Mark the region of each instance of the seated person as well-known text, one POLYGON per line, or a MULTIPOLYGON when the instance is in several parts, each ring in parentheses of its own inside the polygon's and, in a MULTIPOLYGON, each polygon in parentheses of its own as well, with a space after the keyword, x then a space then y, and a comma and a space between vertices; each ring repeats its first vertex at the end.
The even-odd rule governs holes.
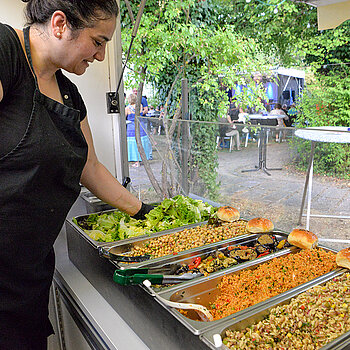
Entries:
POLYGON ((295 104, 293 103, 288 110, 288 113, 287 113, 290 119, 290 122, 291 126, 292 126, 297 116, 298 112, 295 104))
POLYGON ((222 116, 224 117, 219 117, 218 121, 219 123, 219 135, 217 143, 217 149, 221 150, 222 149, 221 144, 225 145, 224 144, 224 137, 226 136, 226 132, 228 132, 228 123, 227 116, 222 116))
POLYGON ((226 131, 226 136, 234 136, 234 138, 236 146, 237 151, 241 150, 240 149, 240 136, 236 126, 234 125, 234 121, 232 121, 229 115, 227 115, 227 119, 230 125, 230 129, 227 133, 226 131))
POLYGON ((248 119, 249 115, 247 112, 246 113, 242 107, 240 107, 239 110, 238 118, 237 122, 240 123, 241 123, 245 124, 247 119, 248 119))
MULTIPOLYGON (((284 127, 286 126, 285 121, 289 122, 289 118, 287 115, 282 109, 282 108, 281 104, 277 103, 276 103, 274 108, 275 109, 271 110, 270 115, 277 116, 282 116, 279 118, 277 118, 277 122, 279 127, 284 127)), ((280 129, 277 129, 276 132, 276 142, 279 142, 279 133, 280 129)), ((284 139, 285 137, 285 132, 284 134, 284 139)))

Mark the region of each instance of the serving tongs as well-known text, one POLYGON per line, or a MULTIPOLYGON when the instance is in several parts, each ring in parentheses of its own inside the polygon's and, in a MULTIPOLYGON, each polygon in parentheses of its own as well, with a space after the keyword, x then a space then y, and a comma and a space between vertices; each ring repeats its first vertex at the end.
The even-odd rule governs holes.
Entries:
POLYGON ((175 284, 194 279, 203 275, 201 272, 187 273, 180 275, 170 275, 160 274, 154 273, 158 271, 161 272, 166 271, 163 267, 156 269, 151 268, 121 269, 116 269, 113 276, 113 280, 117 283, 121 285, 133 285, 142 284, 145 280, 149 280, 153 284, 175 284))
MULTIPOLYGON (((155 297, 159 302, 160 302, 167 306, 172 307, 170 308, 183 309, 194 310, 198 315, 202 321, 208 322, 209 321, 213 321, 213 317, 209 310, 204 306, 199 304, 173 302, 166 299, 165 299, 158 294, 156 292, 155 297)), ((151 288, 150 288, 152 283, 148 280, 144 280, 143 284, 151 293, 151 288)))
POLYGON ((98 249, 99 253, 100 256, 114 261, 130 263, 135 262, 133 263, 142 262, 150 259, 151 256, 149 255, 137 256, 129 256, 119 255, 112 253, 108 250, 104 249, 103 247, 99 247, 98 249))

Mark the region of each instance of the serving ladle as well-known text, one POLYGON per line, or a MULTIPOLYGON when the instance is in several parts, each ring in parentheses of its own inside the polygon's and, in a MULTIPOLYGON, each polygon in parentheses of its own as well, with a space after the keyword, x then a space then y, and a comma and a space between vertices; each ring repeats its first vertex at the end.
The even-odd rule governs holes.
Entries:
MULTIPOLYGON (((159 300, 159 301, 167 306, 178 309, 188 309, 193 310, 197 313, 201 320, 206 322, 211 321, 213 321, 213 317, 210 312, 205 306, 197 304, 189 303, 185 303, 173 302, 166 299, 165 299, 157 294, 155 294, 155 298, 159 300)), ((148 280, 144 280, 146 281, 143 281, 143 285, 149 289, 150 289, 152 283, 148 280)))

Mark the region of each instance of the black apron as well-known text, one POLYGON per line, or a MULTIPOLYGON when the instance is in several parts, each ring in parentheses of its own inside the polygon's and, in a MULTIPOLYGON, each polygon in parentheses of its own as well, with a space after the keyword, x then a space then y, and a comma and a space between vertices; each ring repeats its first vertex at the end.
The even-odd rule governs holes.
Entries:
POLYGON ((40 92, 31 59, 28 28, 23 29, 26 53, 35 79, 36 88, 33 98, 33 107, 27 129, 17 146, 10 152, 0 159, 0 350, 22 350, 35 349, 36 339, 43 339, 54 332, 48 318, 48 306, 49 290, 52 280, 55 264, 53 245, 68 212, 80 192, 80 177, 87 158, 87 145, 80 128, 80 112, 74 108, 60 70, 56 74, 62 96, 64 96, 66 105, 54 101, 40 92))

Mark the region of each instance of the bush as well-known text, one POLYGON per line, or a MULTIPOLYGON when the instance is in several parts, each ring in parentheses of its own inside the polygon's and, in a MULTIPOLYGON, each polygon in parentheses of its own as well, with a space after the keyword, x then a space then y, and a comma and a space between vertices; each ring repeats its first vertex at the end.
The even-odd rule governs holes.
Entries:
MULTIPOLYGON (((313 77, 313 81, 307 85, 307 90, 304 92, 302 100, 299 104, 300 113, 295 124, 299 127, 336 126, 350 126, 350 77, 347 71, 343 70, 342 72, 331 73, 329 76, 321 75, 313 77)), ((314 170, 317 173, 348 179, 350 178, 350 144, 324 143, 317 142, 315 147, 314 170)), ((306 170, 309 158, 310 142, 295 138, 292 143, 297 155, 295 159, 296 166, 302 170, 306 170)))

